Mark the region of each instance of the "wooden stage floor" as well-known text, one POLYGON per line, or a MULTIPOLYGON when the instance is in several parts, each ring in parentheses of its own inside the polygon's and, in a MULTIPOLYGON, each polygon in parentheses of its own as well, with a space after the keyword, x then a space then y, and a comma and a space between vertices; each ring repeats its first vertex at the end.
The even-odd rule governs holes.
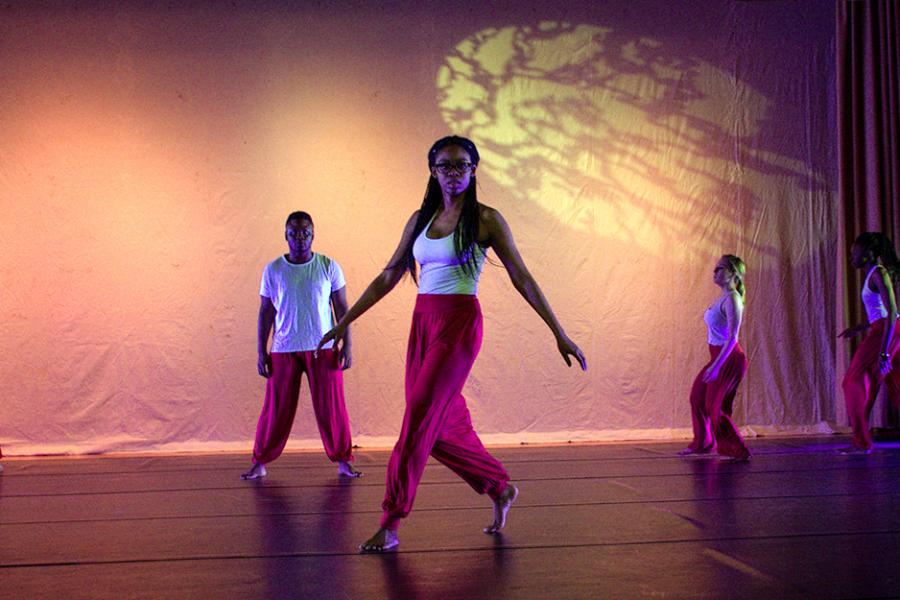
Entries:
POLYGON ((884 443, 870 456, 835 455, 847 437, 757 439, 749 443, 755 454, 750 463, 674 456, 682 443, 642 443, 494 449, 522 490, 503 535, 487 536, 480 529, 490 521, 490 504, 440 464, 429 463, 411 517, 401 526, 401 552, 385 556, 358 555, 355 546, 377 528, 388 452, 357 451, 357 465, 367 476, 357 481, 338 481, 335 470, 320 453, 288 453, 271 465, 269 477, 260 483, 239 481, 248 456, 216 455, 4 460, 5 471, 0 477, 0 598, 393 598, 897 598, 900 592, 900 444, 884 443))

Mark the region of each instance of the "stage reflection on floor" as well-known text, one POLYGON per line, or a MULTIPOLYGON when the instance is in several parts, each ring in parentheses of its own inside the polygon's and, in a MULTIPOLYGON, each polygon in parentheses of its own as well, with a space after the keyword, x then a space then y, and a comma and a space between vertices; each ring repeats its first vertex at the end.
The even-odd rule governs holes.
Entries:
POLYGON ((318 453, 289 453, 271 465, 269 477, 256 483, 238 480, 248 458, 226 455, 7 460, 0 481, 0 598, 765 598, 839 598, 896 596, 900 588, 900 446, 883 442, 870 456, 845 456, 834 453, 847 439, 834 436, 752 440, 753 460, 744 464, 711 457, 677 458, 678 444, 641 443, 495 449, 522 490, 503 535, 489 536, 480 531, 491 519, 490 503, 437 463, 428 464, 412 516, 402 525, 400 552, 386 556, 359 556, 355 546, 376 530, 388 452, 357 451, 362 480, 339 480, 333 467, 318 453))

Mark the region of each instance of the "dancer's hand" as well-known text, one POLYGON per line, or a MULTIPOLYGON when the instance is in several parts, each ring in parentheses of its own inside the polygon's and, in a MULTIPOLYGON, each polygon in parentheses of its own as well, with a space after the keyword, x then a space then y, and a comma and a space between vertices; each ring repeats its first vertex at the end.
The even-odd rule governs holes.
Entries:
POLYGON ((322 349, 324 345, 333 340, 336 347, 343 342, 347 329, 339 324, 326 333, 319 342, 315 351, 317 353, 322 349))
POLYGON ((891 372, 892 368, 892 364, 890 356, 884 357, 886 356, 880 356, 880 372, 882 375, 886 375, 891 372))
POLYGON ((258 374, 266 378, 270 378, 272 375, 272 361, 271 354, 267 352, 260 352, 258 356, 258 374))
POLYGON ((848 328, 841 332, 837 337, 842 338, 850 339, 864 332, 869 328, 869 324, 861 324, 856 326, 848 328))
POLYGON ((704 372, 702 380, 705 384, 713 381, 718 378, 721 365, 712 364, 704 372))
POLYGON ((565 361, 570 368, 572 365, 570 355, 574 357, 580 365, 583 371, 587 370, 586 358, 580 348, 566 336, 563 335, 557 339, 558 348, 565 361))
POLYGON ((351 345, 349 344, 345 340, 343 344, 341 344, 338 355, 339 357, 339 362, 342 370, 348 370, 352 365, 352 358, 351 345))

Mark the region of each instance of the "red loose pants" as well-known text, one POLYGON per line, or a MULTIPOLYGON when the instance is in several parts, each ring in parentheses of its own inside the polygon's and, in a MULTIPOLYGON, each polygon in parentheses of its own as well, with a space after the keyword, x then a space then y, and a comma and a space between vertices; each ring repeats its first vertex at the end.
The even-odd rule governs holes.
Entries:
POLYGON ((482 316, 477 298, 472 295, 440 295, 420 294, 417 298, 408 345, 406 372, 406 406, 400 435, 389 460, 381 526, 395 531, 400 521, 410 513, 429 454, 450 468, 480 494, 486 493, 496 500, 505 490, 509 477, 503 466, 487 452, 473 428, 462 390, 480 348, 482 339, 482 316))
POLYGON ((887 384, 889 398, 900 408, 900 361, 898 357, 900 342, 896 325, 889 351, 893 366, 892 370, 885 377, 880 374, 880 358, 882 338, 887 321, 884 317, 872 323, 867 334, 853 356, 849 368, 844 377, 842 384, 848 415, 853 432, 853 445, 861 449, 869 449, 873 446, 869 425, 869 417, 877 397, 878 390, 882 382, 887 384))
POLYGON ((716 379, 707 383, 703 381, 703 375, 722 350, 723 346, 709 345, 710 360, 701 370, 695 379, 691 390, 690 399, 694 439, 688 447, 697 452, 707 452, 716 447, 719 454, 741 459, 749 458, 750 453, 731 417, 734 399, 736 391, 746 372, 748 361, 741 347, 737 344, 722 366, 716 379))
POLYGON ((338 353, 332 349, 318 351, 318 357, 311 351, 283 353, 272 353, 272 375, 267 381, 265 399, 258 423, 253 456, 254 462, 265 464, 275 460, 280 456, 287 442, 297 409, 302 373, 306 373, 309 384, 316 421, 327 456, 333 461, 352 461, 350 426, 344 399, 342 372, 338 353))

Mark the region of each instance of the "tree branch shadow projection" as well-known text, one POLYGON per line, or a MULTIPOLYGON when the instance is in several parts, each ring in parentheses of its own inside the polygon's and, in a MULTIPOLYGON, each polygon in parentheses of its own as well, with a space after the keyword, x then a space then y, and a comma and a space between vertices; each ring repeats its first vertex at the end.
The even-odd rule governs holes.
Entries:
MULTIPOLYGON (((450 130, 475 139, 482 155, 481 184, 492 182, 503 192, 499 207, 514 225, 525 258, 547 290, 555 291, 554 305, 596 367, 579 385, 591 387, 584 395, 549 361, 509 363, 483 356, 470 377, 470 387, 493 381, 491 373, 503 369, 509 380, 537 380, 546 399, 512 415, 498 411, 482 414, 486 430, 551 432, 572 430, 573 423, 588 423, 600 429, 642 430, 690 426, 686 398, 694 373, 707 360, 702 315, 714 290, 711 265, 722 253, 738 253, 749 263, 750 313, 741 336, 756 365, 739 393, 735 411, 742 418, 752 396, 755 414, 797 411, 784 400, 786 389, 813 389, 814 403, 827 405, 831 391, 821 370, 830 371, 831 336, 808 333, 826 331, 832 311, 792 311, 785 302, 806 300, 830 275, 822 269, 834 240, 827 215, 834 196, 829 173, 816 173, 808 156, 811 142, 785 137, 794 124, 779 122, 777 106, 734 74, 688 52, 654 40, 594 25, 547 22, 538 25, 486 28, 458 42, 436 74, 438 108, 450 130), (784 368, 780 362, 784 349, 802 339, 820 359, 784 368), (561 400, 568 402, 566 412, 552 408, 561 400), (761 319, 763 306, 773 314, 761 319)), ((511 321, 521 337, 538 339, 540 324, 523 317, 504 315, 505 328, 511 321)), ((757 422, 783 422, 787 416, 757 422)), ((533 393, 523 387, 511 393, 533 393)))
POLYGON ((573 228, 601 234, 657 251, 663 242, 687 244, 695 255, 705 257, 728 248, 748 249, 775 260, 785 249, 764 241, 776 235, 765 218, 767 203, 823 191, 826 180, 803 163, 758 146, 760 129, 774 125, 766 120, 771 103, 759 93, 726 72, 698 58, 678 55, 657 41, 617 33, 608 27, 549 22, 533 27, 489 28, 460 41, 438 73, 438 101, 446 123, 479 142, 487 174, 510 192, 573 228))

